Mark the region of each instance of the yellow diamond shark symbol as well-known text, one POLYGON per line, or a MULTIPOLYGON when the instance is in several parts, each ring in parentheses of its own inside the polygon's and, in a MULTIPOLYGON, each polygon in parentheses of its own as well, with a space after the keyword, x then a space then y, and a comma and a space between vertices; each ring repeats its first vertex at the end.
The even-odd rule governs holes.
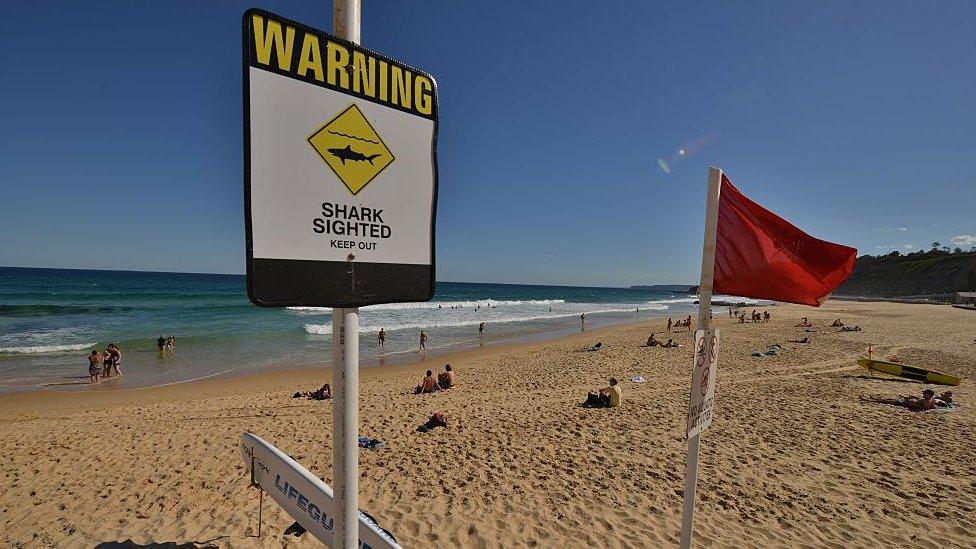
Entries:
POLYGON ((355 195, 380 174, 395 158, 376 131, 356 105, 352 104, 330 120, 308 138, 309 143, 351 193, 355 195))

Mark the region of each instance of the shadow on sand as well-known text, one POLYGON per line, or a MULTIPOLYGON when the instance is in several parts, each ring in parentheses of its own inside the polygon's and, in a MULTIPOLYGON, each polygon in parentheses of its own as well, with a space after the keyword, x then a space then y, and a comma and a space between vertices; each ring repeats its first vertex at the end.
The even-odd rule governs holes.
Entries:
POLYGON ((103 542, 96 545, 96 549, 217 549, 217 546, 211 543, 215 541, 229 536, 220 536, 218 537, 204 541, 178 543, 174 542, 153 542, 142 544, 128 540, 117 542, 103 542))

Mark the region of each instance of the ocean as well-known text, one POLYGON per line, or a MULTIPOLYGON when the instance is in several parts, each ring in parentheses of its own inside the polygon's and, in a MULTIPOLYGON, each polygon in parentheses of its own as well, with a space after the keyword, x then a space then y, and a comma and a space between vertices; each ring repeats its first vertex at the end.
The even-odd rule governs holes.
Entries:
MULTIPOLYGON (((31 390, 101 390, 114 388, 158 386, 199 379, 287 369, 326 367, 331 359, 331 310, 326 308, 261 309, 250 304, 246 297, 244 276, 232 275, 14 268, 0 268, 0 392, 31 390), (109 342, 117 343, 123 352, 123 376, 92 386, 88 383, 87 356, 94 347, 103 352, 109 342), (160 335, 177 337, 174 352, 159 353, 155 341, 160 335)), ((361 309, 361 357, 364 368, 418 359, 419 331, 424 329, 428 335, 428 356, 495 343, 559 337, 580 330, 580 313, 586 313, 587 329, 663 316, 683 317, 695 313, 694 296, 639 289, 440 282, 431 302, 369 306, 361 309), (377 334, 382 327, 388 332, 385 348, 378 347, 377 334), (478 324, 485 322, 485 334, 479 337, 478 324)))

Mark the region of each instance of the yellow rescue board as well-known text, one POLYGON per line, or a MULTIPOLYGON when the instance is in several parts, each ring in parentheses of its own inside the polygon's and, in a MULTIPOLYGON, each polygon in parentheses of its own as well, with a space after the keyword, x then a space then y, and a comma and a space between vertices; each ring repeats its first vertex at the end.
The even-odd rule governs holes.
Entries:
POLYGON ((896 363, 869 359, 859 359, 856 364, 869 370, 876 371, 914 380, 918 381, 944 385, 959 385, 961 378, 940 372, 914 367, 896 363))

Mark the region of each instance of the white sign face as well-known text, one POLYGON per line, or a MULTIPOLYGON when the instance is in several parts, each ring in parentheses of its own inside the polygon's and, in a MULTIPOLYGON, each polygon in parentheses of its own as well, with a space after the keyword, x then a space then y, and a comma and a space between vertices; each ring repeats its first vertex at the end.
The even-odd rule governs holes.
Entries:
POLYGON ((434 294, 434 216, 437 190, 435 152, 437 128, 436 86, 430 75, 335 37, 261 10, 249 10, 244 17, 245 135, 245 182, 248 240, 248 293, 254 303, 264 306, 309 305, 346 307, 402 301, 426 301, 434 294))
POLYGON ((698 434, 711 424, 717 372, 717 355, 719 343, 719 332, 715 328, 706 330, 697 330, 695 338, 695 352, 688 412, 687 437, 690 438, 698 434))

